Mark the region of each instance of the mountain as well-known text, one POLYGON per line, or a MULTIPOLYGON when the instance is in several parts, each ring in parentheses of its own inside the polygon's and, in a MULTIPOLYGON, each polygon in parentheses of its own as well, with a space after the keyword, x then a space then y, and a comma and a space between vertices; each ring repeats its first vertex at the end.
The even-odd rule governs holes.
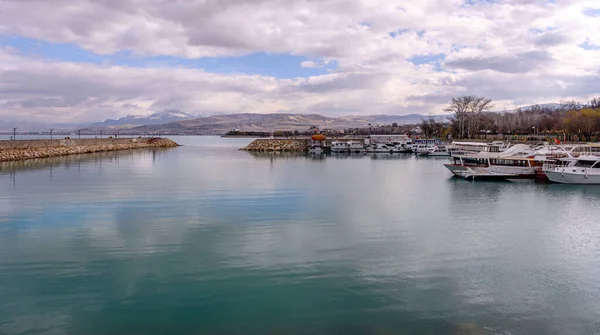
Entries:
MULTIPOLYGON (((183 133, 194 134, 223 134, 231 130, 236 129, 247 131, 301 130, 307 130, 312 126, 322 128, 336 129, 361 128, 386 124, 396 123, 401 124, 415 124, 430 117, 416 114, 400 116, 388 115, 354 116, 348 116, 333 118, 315 114, 261 114, 245 113, 239 114, 221 115, 185 120, 158 125, 147 125, 131 128, 132 131, 139 132, 183 133)), ((450 115, 432 116, 439 121, 446 121, 450 115)))
POLYGON ((131 128, 132 126, 149 125, 156 125, 185 120, 194 118, 195 116, 176 110, 164 110, 164 111, 151 114, 146 116, 140 115, 130 115, 117 119, 108 119, 102 122, 92 123, 87 126, 88 129, 101 128, 131 128))

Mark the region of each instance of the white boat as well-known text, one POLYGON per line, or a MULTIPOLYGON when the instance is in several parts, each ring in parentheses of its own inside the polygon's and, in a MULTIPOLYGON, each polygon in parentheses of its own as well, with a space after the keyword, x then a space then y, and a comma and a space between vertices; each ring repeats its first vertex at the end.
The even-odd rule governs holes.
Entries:
POLYGON ((439 145, 440 146, 430 147, 432 148, 427 148, 418 152, 417 155, 421 156, 432 157, 445 157, 450 156, 450 153, 445 146, 439 145))
POLYGON ((485 147, 483 151, 464 153, 460 155, 455 151, 450 153, 453 158, 453 163, 444 164, 453 174, 460 175, 461 171, 465 171, 469 167, 489 167, 489 158, 508 157, 525 158, 534 156, 535 152, 529 145, 519 144, 511 147, 503 151, 502 152, 500 147, 495 145, 489 145, 485 147))
POLYGON ((331 144, 331 151, 334 153, 363 153, 366 151, 364 146, 361 142, 353 141, 333 141, 331 144))
POLYGON ((443 144, 437 139, 415 139, 413 142, 413 147, 412 145, 413 152, 418 153, 422 151, 425 151, 431 148, 433 148, 437 146, 443 144))
POLYGON ((598 144, 578 144, 580 145, 576 145, 572 146, 572 150, 570 152, 573 157, 586 156, 599 156, 600 158, 600 145, 598 144))
POLYGON ((600 184, 600 157, 593 155, 582 155, 567 165, 553 164, 549 163, 543 165, 543 171, 550 181, 559 183, 572 184, 600 184))
POLYGON ((320 146, 311 146, 309 149, 309 153, 317 155, 323 154, 324 152, 322 147, 320 146))
POLYGON ((349 141, 347 142, 348 148, 350 153, 364 153, 366 150, 364 144, 360 142, 354 141, 349 141))
POLYGON ((334 153, 344 153, 348 152, 348 147, 345 141, 332 141, 331 144, 331 152, 334 153))
POLYGON ((371 135, 369 138, 365 139, 365 144, 368 152, 375 153, 403 153, 412 152, 413 147, 413 143, 411 138, 407 135, 371 135))
POLYGON ((453 163, 443 164, 447 168, 455 175, 461 177, 476 175, 483 177, 486 173, 491 177, 500 177, 500 175, 506 178, 534 178, 541 173, 545 158, 535 158, 535 150, 529 146, 524 144, 520 144, 509 148, 502 152, 489 151, 485 151, 468 155, 461 155, 453 156, 453 163))
POLYGON ((408 147, 404 144, 396 142, 394 143, 375 143, 371 144, 366 147, 367 152, 374 153, 388 153, 392 154, 397 153, 407 153, 412 151, 412 147, 408 147))
POLYGON ((519 176, 511 173, 494 172, 491 168, 487 167, 471 167, 466 170, 462 172, 460 176, 466 179, 477 180, 475 179, 498 180, 503 180, 515 178, 519 176))
POLYGON ((507 144, 501 141, 495 141, 491 143, 481 142, 459 142, 453 141, 448 148, 448 150, 452 156, 463 155, 470 155, 481 152, 500 152, 504 151, 510 147, 510 144, 507 144))

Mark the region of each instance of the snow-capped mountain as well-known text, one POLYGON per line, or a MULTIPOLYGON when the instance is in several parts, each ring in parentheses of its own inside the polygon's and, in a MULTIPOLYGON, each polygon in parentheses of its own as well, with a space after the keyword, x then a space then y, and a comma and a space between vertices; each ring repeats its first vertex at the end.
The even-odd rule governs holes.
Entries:
POLYGON ((108 119, 104 121, 91 124, 87 126, 88 128, 105 127, 137 126, 138 125, 153 125, 162 124, 195 118, 196 116, 182 112, 178 110, 163 110, 165 111, 155 113, 148 115, 130 115, 117 119, 108 119))

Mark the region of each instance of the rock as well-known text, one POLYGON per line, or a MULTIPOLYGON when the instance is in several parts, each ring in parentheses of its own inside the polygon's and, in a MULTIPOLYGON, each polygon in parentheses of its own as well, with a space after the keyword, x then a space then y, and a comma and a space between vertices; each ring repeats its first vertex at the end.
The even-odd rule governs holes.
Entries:
POLYGON ((97 139, 69 140, 68 143, 64 141, 50 140, 30 140, 8 141, 0 141, 0 161, 8 161, 21 160, 35 158, 42 158, 59 156, 76 154, 123 150, 127 150, 139 148, 164 147, 175 147, 180 145, 166 138, 154 138, 134 142, 129 139, 97 139))

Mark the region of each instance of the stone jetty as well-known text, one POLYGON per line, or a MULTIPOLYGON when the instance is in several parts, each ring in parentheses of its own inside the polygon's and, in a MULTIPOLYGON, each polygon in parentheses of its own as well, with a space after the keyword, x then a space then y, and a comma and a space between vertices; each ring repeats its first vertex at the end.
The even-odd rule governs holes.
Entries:
POLYGON ((305 152, 308 150, 307 139, 257 139, 252 142, 246 147, 242 149, 247 151, 266 152, 305 152))
POLYGON ((175 147, 180 146, 175 142, 166 138, 107 138, 105 139, 73 139, 51 140, 8 140, 0 141, 0 162, 5 161, 13 161, 37 158, 41 158, 54 157, 68 155, 103 152, 144 148, 156 148, 175 147))

